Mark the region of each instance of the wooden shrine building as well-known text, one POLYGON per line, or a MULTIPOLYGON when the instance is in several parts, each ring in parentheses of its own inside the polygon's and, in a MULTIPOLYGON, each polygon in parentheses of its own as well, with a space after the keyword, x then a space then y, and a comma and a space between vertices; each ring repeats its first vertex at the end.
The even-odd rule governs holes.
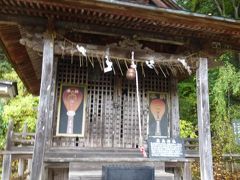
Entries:
POLYGON ((135 175, 139 180, 144 179, 191 179, 190 165, 192 161, 200 159, 201 173, 201 180, 213 180, 209 110, 208 87, 208 68, 216 65, 214 58, 228 50, 240 51, 240 23, 235 20, 190 13, 183 10, 172 0, 48 0, 0 0, 0 42, 9 60, 29 91, 35 95, 40 95, 36 134, 26 133, 20 136, 12 130, 12 125, 9 126, 7 146, 3 153, 3 172, 2 179, 6 180, 11 178, 11 162, 15 159, 21 159, 23 169, 25 159, 32 159, 30 171, 30 180, 44 179, 55 180, 77 179, 88 180, 133 179, 135 175), (194 149, 197 143, 190 139, 179 140, 179 103, 177 89, 177 83, 187 77, 196 72, 197 81, 199 149, 194 149))

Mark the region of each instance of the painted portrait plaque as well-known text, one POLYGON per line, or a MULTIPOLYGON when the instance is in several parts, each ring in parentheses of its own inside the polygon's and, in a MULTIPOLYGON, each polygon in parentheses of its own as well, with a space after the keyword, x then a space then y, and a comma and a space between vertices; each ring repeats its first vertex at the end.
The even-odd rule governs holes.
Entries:
POLYGON ((62 84, 61 87, 59 101, 58 115, 57 128, 57 136, 72 136, 77 137, 75 136, 83 137, 84 135, 85 113, 86 91, 86 90, 85 86, 81 85, 74 85, 62 84))
POLYGON ((149 108, 148 127, 148 135, 151 136, 159 136, 168 137, 169 135, 169 115, 168 98, 168 94, 166 93, 153 92, 149 92, 148 95, 149 108))

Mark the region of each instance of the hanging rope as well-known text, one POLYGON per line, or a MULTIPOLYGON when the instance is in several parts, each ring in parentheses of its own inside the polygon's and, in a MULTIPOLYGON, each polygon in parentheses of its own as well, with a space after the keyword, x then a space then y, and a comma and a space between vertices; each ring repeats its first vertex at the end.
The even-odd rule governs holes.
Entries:
POLYGON ((131 64, 131 68, 134 68, 136 75, 136 87, 137 103, 138 116, 139 132, 139 148, 144 157, 148 157, 147 156, 145 149, 143 145, 142 131, 141 120, 140 104, 139 88, 138 77, 137 67, 135 63, 134 65, 134 53, 132 50, 132 55, 131 62, 132 60, 131 64))

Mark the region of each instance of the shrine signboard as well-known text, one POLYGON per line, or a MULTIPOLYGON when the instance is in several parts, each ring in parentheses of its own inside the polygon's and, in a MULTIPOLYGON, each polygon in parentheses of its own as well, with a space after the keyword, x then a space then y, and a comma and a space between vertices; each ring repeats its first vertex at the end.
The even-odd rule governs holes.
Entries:
POLYGON ((184 157, 184 154, 183 143, 181 139, 165 138, 154 136, 152 136, 148 138, 149 153, 149 157, 152 158, 172 158, 170 157, 179 158, 184 157))

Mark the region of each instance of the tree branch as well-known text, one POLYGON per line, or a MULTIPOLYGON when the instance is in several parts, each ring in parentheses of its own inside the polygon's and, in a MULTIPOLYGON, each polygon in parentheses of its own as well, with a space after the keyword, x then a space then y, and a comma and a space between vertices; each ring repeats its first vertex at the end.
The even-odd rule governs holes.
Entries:
POLYGON ((215 3, 219 12, 222 17, 223 15, 223 11, 220 4, 218 0, 214 0, 215 3))
POLYGON ((239 1, 233 0, 231 0, 234 10, 234 15, 235 19, 238 19, 239 17, 239 9, 240 1, 238 0, 239 1))
POLYGON ((226 15, 225 9, 225 5, 224 0, 220 1, 222 2, 222 16, 225 17, 226 15))

